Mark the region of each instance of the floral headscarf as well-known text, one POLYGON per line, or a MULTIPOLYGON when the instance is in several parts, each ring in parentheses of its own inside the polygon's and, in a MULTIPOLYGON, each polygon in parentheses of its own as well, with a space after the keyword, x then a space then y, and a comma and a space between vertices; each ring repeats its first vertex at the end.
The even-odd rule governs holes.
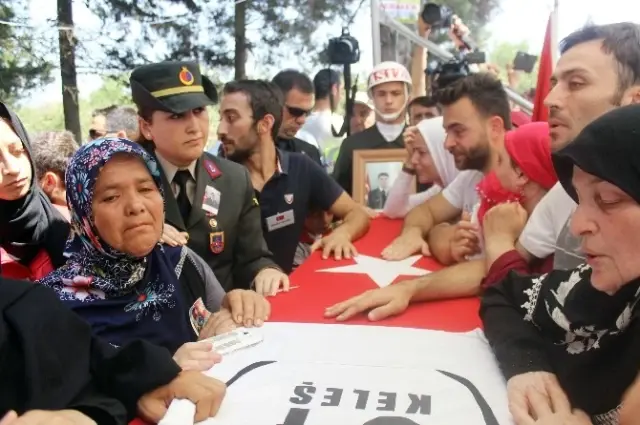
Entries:
MULTIPOLYGON (((110 322, 121 322, 120 326, 148 320, 159 322, 164 315, 171 313, 185 316, 186 308, 174 309, 181 301, 178 296, 179 278, 187 251, 182 248, 166 248, 159 244, 145 257, 137 258, 113 248, 101 238, 93 220, 92 202, 96 182, 103 166, 117 154, 128 154, 142 159, 162 195, 162 179, 156 160, 139 145, 126 139, 114 138, 97 139, 81 147, 70 161, 66 173, 67 200, 71 215, 72 234, 68 247, 71 254, 66 264, 42 279, 40 283, 50 287, 57 292, 61 300, 67 303, 93 325, 106 322, 111 326, 112 335, 119 327, 110 322)), ((114 338, 104 335, 111 342, 117 344, 124 342, 120 335, 114 338)))

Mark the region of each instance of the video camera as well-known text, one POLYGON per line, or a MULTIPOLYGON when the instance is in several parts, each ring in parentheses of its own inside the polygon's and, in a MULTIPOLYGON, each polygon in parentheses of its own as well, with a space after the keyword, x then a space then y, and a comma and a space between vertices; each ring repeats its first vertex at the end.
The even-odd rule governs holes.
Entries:
MULTIPOLYGON (((486 56, 484 52, 478 51, 473 41, 467 35, 457 34, 467 50, 458 52, 454 58, 444 63, 440 62, 430 63, 424 73, 431 77, 432 85, 435 90, 443 88, 457 80, 471 74, 471 65, 476 64, 481 64, 486 62, 486 56)), ((435 3, 426 3, 421 13, 422 20, 433 28, 437 29, 450 28, 453 23, 454 13, 452 9, 444 5, 440 5, 435 3)))
POLYGON ((359 62, 360 54, 359 44, 357 39, 350 35, 347 28, 343 28, 341 36, 330 39, 327 48, 327 54, 330 64, 337 65, 351 65, 359 62))

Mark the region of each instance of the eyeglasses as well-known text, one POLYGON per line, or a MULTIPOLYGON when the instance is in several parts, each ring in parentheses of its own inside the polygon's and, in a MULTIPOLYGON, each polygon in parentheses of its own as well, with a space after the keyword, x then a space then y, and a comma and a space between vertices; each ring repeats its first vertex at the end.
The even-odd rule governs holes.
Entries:
POLYGON ((298 118, 304 116, 306 117, 310 115, 311 111, 306 109, 285 105, 288 111, 293 117, 298 118))

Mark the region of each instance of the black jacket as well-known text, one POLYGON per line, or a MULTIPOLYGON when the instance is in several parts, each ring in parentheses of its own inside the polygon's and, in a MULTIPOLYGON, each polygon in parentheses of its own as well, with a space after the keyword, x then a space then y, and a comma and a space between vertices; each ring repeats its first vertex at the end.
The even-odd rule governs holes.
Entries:
POLYGON ((319 150, 314 146, 302 140, 297 138, 287 139, 281 138, 276 139, 276 146, 279 150, 296 153, 301 153, 306 155, 318 164, 322 166, 321 157, 319 150))
POLYGON ((136 417, 136 404, 142 395, 170 382, 180 373, 180 369, 167 350, 144 342, 138 341, 118 349, 93 336, 90 326, 76 314, 63 305, 50 289, 39 285, 0 278, 0 308, 2 315, 0 322, 0 418, 9 410, 16 410, 19 414, 32 409, 54 410, 71 409, 80 411, 102 425, 115 425, 124 424, 136 417))

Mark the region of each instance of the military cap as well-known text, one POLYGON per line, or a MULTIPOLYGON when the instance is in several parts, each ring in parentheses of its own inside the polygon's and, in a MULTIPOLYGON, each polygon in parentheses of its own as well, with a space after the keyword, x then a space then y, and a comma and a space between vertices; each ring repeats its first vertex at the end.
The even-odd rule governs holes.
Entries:
POLYGON ((202 75, 197 62, 193 61, 166 61, 141 66, 134 69, 130 77, 130 82, 133 101, 138 107, 153 111, 158 110, 179 114, 197 108, 217 103, 218 98, 215 86, 207 77, 202 75))

